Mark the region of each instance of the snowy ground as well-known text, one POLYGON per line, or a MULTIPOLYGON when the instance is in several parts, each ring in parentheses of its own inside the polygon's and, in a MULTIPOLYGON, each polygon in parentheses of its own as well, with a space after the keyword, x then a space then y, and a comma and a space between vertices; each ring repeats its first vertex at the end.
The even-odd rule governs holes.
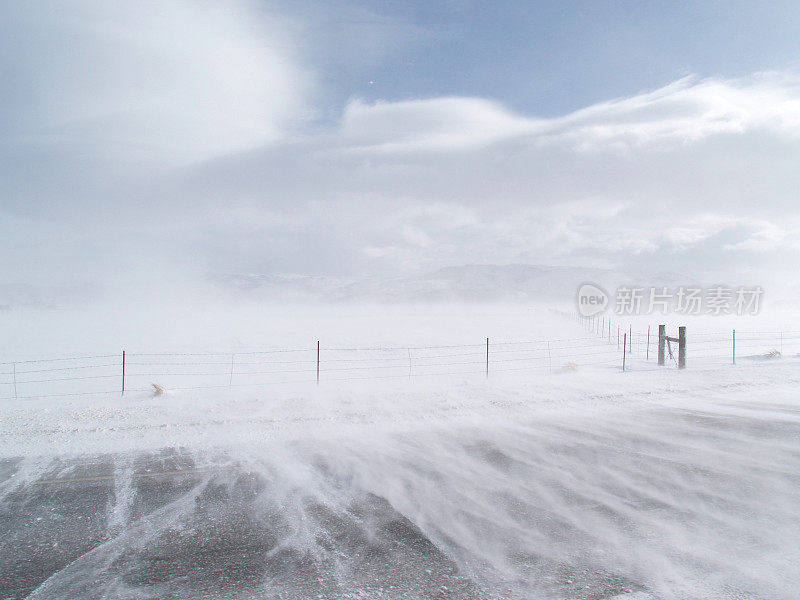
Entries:
MULTIPOLYGON (((786 353, 772 360, 740 359, 735 367, 710 358, 702 368, 657 368, 638 353, 624 375, 616 364, 492 373, 488 380, 479 372, 445 377, 344 381, 244 388, 172 391, 155 398, 147 393, 3 401, 0 419, 0 598, 348 598, 795 599, 800 591, 800 359, 786 353)), ((548 313, 514 328, 523 310, 466 309, 415 315, 382 332, 355 321, 367 344, 471 339, 477 310, 485 311, 479 329, 502 339, 586 335, 579 325, 548 313)), ((330 337, 347 329, 341 310, 328 321, 330 337)), ((371 312, 360 317, 380 322, 371 312)))

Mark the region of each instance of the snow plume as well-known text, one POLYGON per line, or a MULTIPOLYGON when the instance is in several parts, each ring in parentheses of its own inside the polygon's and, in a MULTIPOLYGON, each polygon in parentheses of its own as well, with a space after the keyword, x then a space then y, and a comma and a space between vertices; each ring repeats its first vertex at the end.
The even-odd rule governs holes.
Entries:
POLYGON ((789 600, 800 586, 797 465, 796 365, 775 363, 714 372, 570 373, 547 378, 443 386, 420 384, 401 389, 320 389, 285 395, 270 393, 178 393, 159 398, 131 397, 97 406, 94 400, 78 400, 43 411, 38 403, 22 402, 5 410, 0 460, 0 508, 6 515, 0 577, 6 592, 29 598, 199 597, 537 599, 735 600, 741 598, 789 600), (37 570, 24 560, 42 539, 54 544, 53 560, 37 570), (15 578, 3 577, 2 569, 14 569, 15 578), (24 448, 30 459, 16 457, 24 448))

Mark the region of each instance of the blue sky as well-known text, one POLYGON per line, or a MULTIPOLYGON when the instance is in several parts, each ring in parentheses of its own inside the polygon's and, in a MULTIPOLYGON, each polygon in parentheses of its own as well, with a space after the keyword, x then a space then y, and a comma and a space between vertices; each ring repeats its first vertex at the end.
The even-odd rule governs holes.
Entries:
POLYGON ((636 1, 498 2, 451 1, 445 2, 357 2, 326 9, 320 2, 287 3, 283 8, 300 20, 312 15, 312 45, 306 49, 325 75, 324 101, 334 115, 353 94, 368 100, 405 99, 445 95, 476 96, 497 99, 512 109, 540 116, 557 116, 603 100, 656 88, 689 74, 736 77, 768 69, 797 69, 799 59, 797 37, 800 30, 800 10, 796 2, 648 2, 636 1))
POLYGON ((2 282, 133 284, 161 272, 163 279, 204 278, 220 272, 303 273, 349 277, 418 274, 449 265, 531 263, 686 273, 691 276, 753 284, 768 271, 788 270, 800 257, 800 169, 800 11, 792 2, 562 2, 265 2, 261 0, 149 0, 122 2, 40 0, 0 5, 0 231, 5 258, 0 271, 2 282))

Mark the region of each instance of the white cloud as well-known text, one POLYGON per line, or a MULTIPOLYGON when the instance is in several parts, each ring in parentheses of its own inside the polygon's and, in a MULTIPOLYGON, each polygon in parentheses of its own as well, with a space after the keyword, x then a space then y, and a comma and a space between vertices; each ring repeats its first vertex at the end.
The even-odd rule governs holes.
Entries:
POLYGON ((304 96, 310 83, 308 73, 298 66, 282 28, 288 26, 250 0, 221 1, 149 0, 127 3, 80 0, 70 2, 46 1, 3 4, 1 16, 15 34, 0 42, 0 67, 20 74, 14 93, 27 88, 31 99, 13 115, 17 138, 28 144, 67 143, 85 152, 169 161, 195 160, 253 147, 281 138, 287 126, 306 110, 304 96))
POLYGON ((356 237, 364 238, 368 256, 381 259, 383 267, 391 257, 398 257, 397 265, 427 268, 462 262, 568 262, 618 266, 637 265, 693 271, 746 268, 747 253, 737 252, 734 264, 724 265, 731 251, 795 251, 788 238, 771 230, 789 214, 797 216, 796 191, 800 184, 800 78, 790 74, 768 73, 733 80, 685 78, 656 91, 602 103, 559 118, 541 119, 516 115, 494 102, 472 98, 449 98, 368 104, 354 100, 345 109, 340 128, 321 139, 311 139, 289 149, 292 168, 305 169, 305 176, 316 184, 307 187, 277 186, 281 193, 271 194, 275 180, 259 179, 254 189, 266 190, 264 197, 290 196, 295 211, 312 195, 355 227, 340 241, 347 245, 356 237), (433 206, 439 207, 438 218, 420 218, 433 206))
POLYGON ((688 77, 650 93, 603 103, 576 112, 556 121, 554 129, 565 137, 580 140, 581 144, 620 143, 637 146, 650 146, 665 142, 688 143, 719 134, 739 134, 759 129, 782 131, 791 136, 800 135, 800 78, 778 73, 764 73, 747 78, 728 80, 713 78, 701 80, 688 77))
POLYGON ((450 97, 399 102, 377 102, 373 104, 366 104, 359 100, 351 101, 345 109, 340 130, 344 143, 363 149, 407 152, 434 149, 444 151, 456 148, 477 147, 523 133, 536 131, 536 121, 512 114, 497 103, 478 98, 450 97))
POLYGON ((800 226, 796 215, 786 221, 779 223, 761 220, 749 221, 750 233, 744 240, 724 246, 724 250, 729 251, 743 250, 744 251, 760 253, 778 251, 782 249, 796 251, 800 250, 800 226))
MULTIPOLYGON (((549 120, 516 113, 488 99, 450 97, 370 104, 355 99, 343 107, 340 121, 327 129, 299 135, 288 124, 305 113, 306 71, 294 61, 273 24, 262 28, 258 11, 248 4, 201 3, 200 10, 180 2, 164 6, 145 2, 135 27, 118 29, 132 11, 108 4, 93 21, 71 25, 88 44, 61 75, 54 74, 64 61, 46 70, 38 57, 29 69, 54 79, 30 114, 45 115, 39 133, 112 138, 127 148, 147 146, 185 161, 179 170, 166 160, 156 169, 130 161, 109 159, 111 165, 79 162, 73 170, 74 153, 55 147, 52 168, 29 175, 7 165, 0 191, 12 209, 36 205, 45 220, 62 220, 37 229, 34 221, 27 221, 26 242, 42 241, 41 251, 21 253, 16 271, 47 269, 47 255, 56 245, 65 256, 74 241, 53 242, 52 228, 81 229, 89 222, 103 232, 92 237, 92 253, 102 257, 104 246, 121 262, 143 256, 208 271, 267 271, 348 274, 435 269, 449 264, 531 262, 697 272, 748 269, 767 259, 787 263, 800 258, 794 238, 800 216, 797 200, 800 173, 800 77, 774 72, 736 79, 683 79, 658 90, 605 102, 549 120), (102 46, 103 34, 113 40, 96 78, 80 73, 102 46), (173 39, 166 33, 185 17, 185 25, 173 39)), ((93 267, 102 275, 119 267, 103 265, 103 258, 93 267)))
POLYGON ((728 80, 717 78, 701 79, 687 77, 655 91, 597 104, 559 118, 537 119, 514 114, 497 103, 478 98, 449 97, 399 102, 377 102, 370 105, 354 99, 345 109, 340 132, 345 142, 361 148, 402 151, 429 149, 444 151, 478 146, 519 137, 529 138, 533 142, 554 145, 567 143, 584 150, 623 149, 659 146, 665 143, 686 144, 720 134, 739 134, 761 129, 793 137, 800 135, 800 78, 782 73, 763 73, 747 78, 728 80))

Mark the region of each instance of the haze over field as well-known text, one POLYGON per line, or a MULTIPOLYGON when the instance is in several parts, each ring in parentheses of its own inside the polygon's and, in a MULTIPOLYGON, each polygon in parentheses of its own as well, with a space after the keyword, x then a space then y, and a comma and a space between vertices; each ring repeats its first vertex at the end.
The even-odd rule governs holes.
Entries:
MULTIPOLYGON (((67 383, 19 384, 20 399, 4 398, 0 431, 0 589, 11 598, 364 598, 702 600, 790 600, 800 584, 797 512, 800 507, 797 390, 799 334, 785 335, 784 357, 767 357, 778 336, 742 335, 738 367, 729 366, 729 342, 691 329, 689 368, 657 367, 638 338, 623 374, 617 345, 550 311, 508 307, 429 307, 282 309, 241 321, 233 332, 212 319, 162 325, 175 337, 196 354, 129 354, 129 391, 29 397, 34 385, 57 385, 56 393, 68 392, 67 383), (323 348, 322 381, 315 386, 312 344, 293 345, 319 331, 346 344, 369 340, 371 348, 323 348), (490 378, 485 378, 481 342, 473 340, 472 327, 493 332, 490 378), (235 376, 228 380, 229 356, 215 354, 232 333, 240 335, 235 376), (287 354, 252 353, 246 342, 265 340, 270 347, 304 349, 287 354), (449 347, 397 348, 412 336, 422 344, 448 339, 449 347), (154 380, 167 389, 156 397, 147 382, 154 380)), ((98 360, 17 364, 19 380, 51 376, 42 371, 96 363, 98 360)), ((118 356, 111 359, 111 379, 74 382, 84 391, 119 385, 118 356)))

